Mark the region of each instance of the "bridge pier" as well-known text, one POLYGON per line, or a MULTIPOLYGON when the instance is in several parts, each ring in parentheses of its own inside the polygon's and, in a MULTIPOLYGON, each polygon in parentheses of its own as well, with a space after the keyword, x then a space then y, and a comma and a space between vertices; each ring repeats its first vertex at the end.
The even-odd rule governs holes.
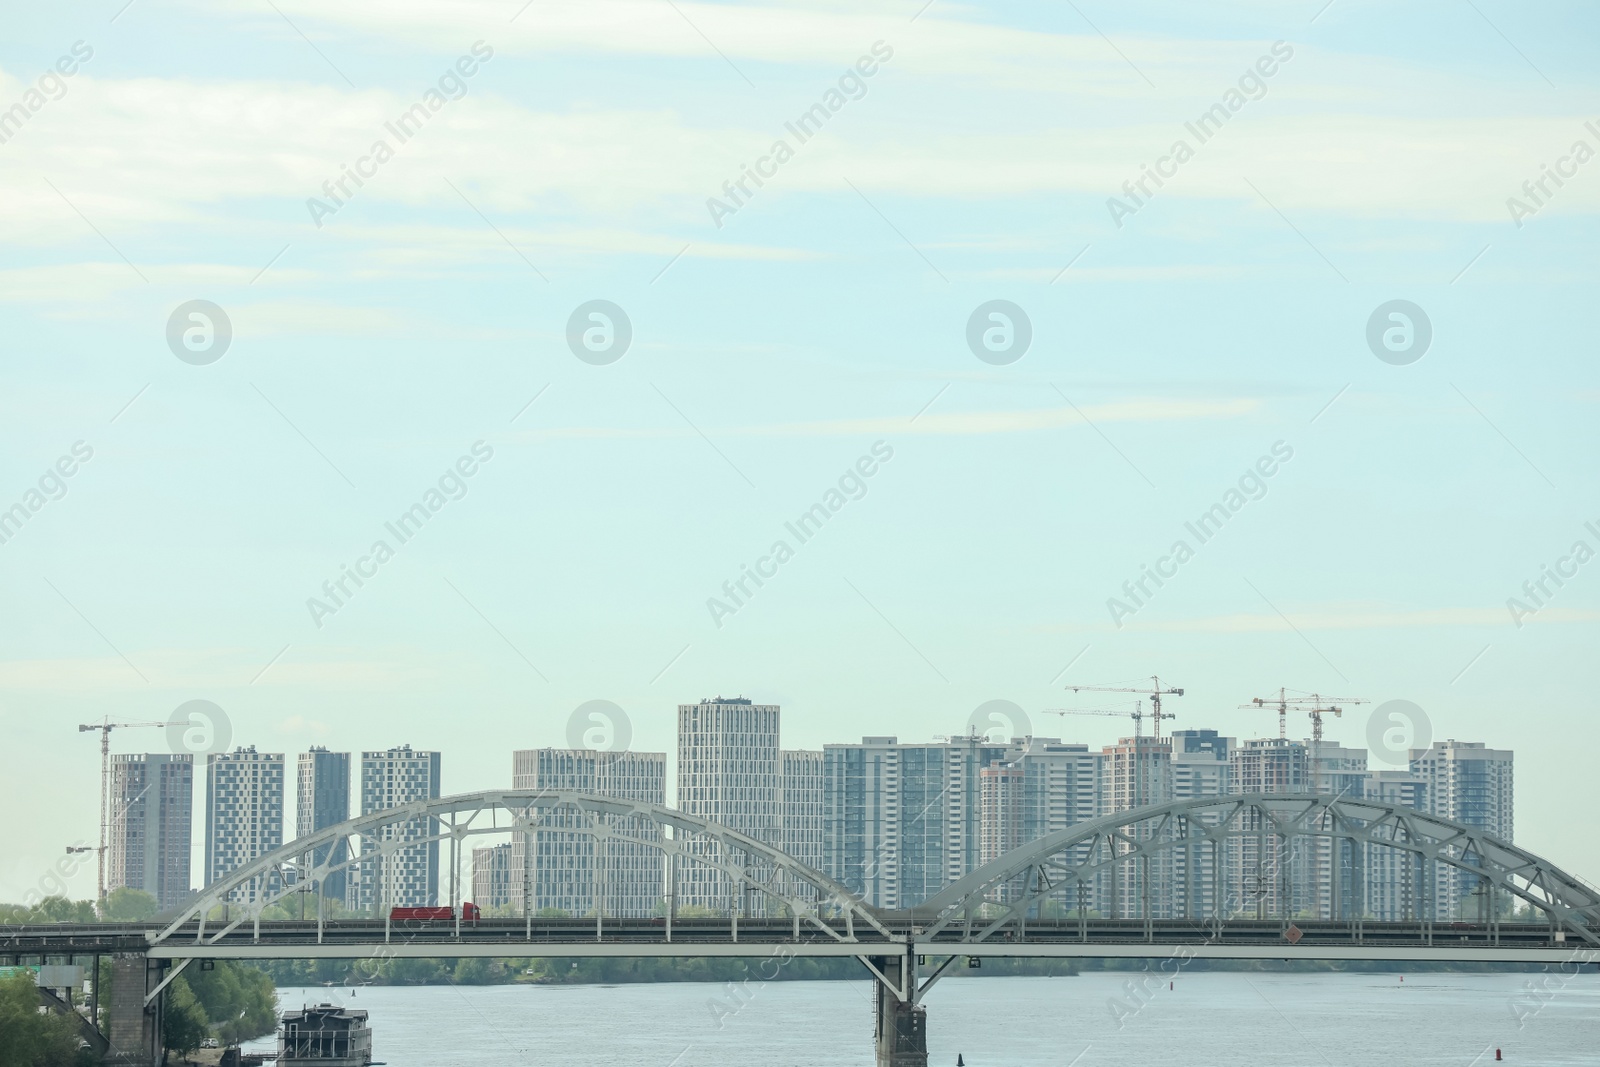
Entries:
POLYGON ((106 1037, 110 1047, 102 1063, 111 1067, 154 1067, 162 1061, 162 1011, 165 996, 158 996, 147 1009, 144 1002, 148 992, 160 982, 163 970, 171 961, 151 959, 144 954, 118 952, 111 957, 110 997, 107 1001, 106 1037))
POLYGON ((916 958, 908 944, 906 954, 899 957, 872 957, 867 961, 875 979, 875 1067, 929 1067, 926 1040, 926 1017, 924 1008, 914 1002, 917 989, 916 958), (899 988, 884 979, 893 979, 898 974, 899 988))

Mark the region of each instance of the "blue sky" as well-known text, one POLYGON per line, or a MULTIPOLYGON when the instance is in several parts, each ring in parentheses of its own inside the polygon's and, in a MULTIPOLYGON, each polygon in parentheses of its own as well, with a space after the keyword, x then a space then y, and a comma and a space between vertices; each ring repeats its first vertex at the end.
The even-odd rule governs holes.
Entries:
MULTIPOLYGON (((13 13, 0 54, 0 109, 39 103, 0 146, 3 368, 0 508, 19 503, 79 440, 94 453, 0 548, 0 704, 18 753, 0 793, 14 813, 44 804, 54 817, 12 825, 0 896, 21 897, 69 842, 94 837, 95 742, 75 729, 89 719, 161 720, 190 698, 220 704, 237 742, 292 754, 309 746, 442 748, 447 793, 505 783, 512 748, 564 743, 571 709, 604 698, 628 711, 635 748, 671 751, 676 703, 735 692, 783 704, 786 745, 954 732, 985 699, 1015 700, 1044 732, 1101 745, 1121 724, 1044 716, 1068 684, 1124 684, 1156 674, 1185 689, 1176 724, 1267 735, 1273 716, 1235 707, 1280 686, 1421 705, 1435 734, 1517 749, 1519 842, 1600 878, 1600 831, 1570 819, 1599 736, 1585 665, 1594 640, 1600 563, 1584 566, 1517 627, 1506 604, 1581 539, 1600 549, 1591 317, 1600 162, 1562 163, 1579 139, 1598 150, 1594 11, 1575 4, 1435 3, 1032 5, 597 3, 177 3, 117 1, 13 13), (479 441, 493 456, 320 627, 307 605, 479 441), (1134 615, 1114 625, 1108 605, 1280 441, 1293 455, 1134 615), (893 457, 730 618, 706 607, 880 441, 893 457), (1420 305, 1434 334, 1421 360, 1393 366, 1367 347, 1367 319, 1392 299, 1420 305), (967 348, 968 316, 996 298, 1021 306, 1033 331, 1022 359, 994 366, 967 348), (633 338, 622 359, 596 366, 568 349, 567 318, 596 298, 624 308, 633 338), (191 299, 219 304, 233 329, 222 358, 195 366, 168 349, 167 320, 191 299), (891 53, 805 144, 785 130, 877 47, 891 53), (1185 130, 1274 50, 1291 52, 1204 145, 1185 130), (795 152, 719 226, 707 204, 781 137, 795 152), (1119 226, 1107 204, 1183 137, 1196 151, 1119 226), (394 152, 318 226, 307 203, 382 137, 394 152), (1519 227, 1506 203, 1549 165, 1571 173, 1519 227), (444 79, 441 105, 404 144, 386 129, 444 79), (39 80, 80 42, 93 53, 70 78, 39 80)), ((1367 707, 1329 726, 1330 738, 1363 745, 1367 707)), ((125 732, 117 750, 160 749, 159 731, 125 732)))

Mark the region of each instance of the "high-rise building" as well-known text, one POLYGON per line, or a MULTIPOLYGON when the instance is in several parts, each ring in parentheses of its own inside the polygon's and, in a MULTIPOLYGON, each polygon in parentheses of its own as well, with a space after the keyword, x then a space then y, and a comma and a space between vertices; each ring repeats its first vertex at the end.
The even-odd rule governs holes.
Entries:
MULTIPOLYGON (((1102 749, 1102 811, 1110 815, 1172 800, 1173 778, 1171 739, 1135 736, 1102 749)), ((1147 859, 1113 863, 1101 881, 1101 900, 1108 917, 1151 916, 1164 919, 1172 916, 1172 891, 1174 883, 1174 860, 1171 848, 1156 852, 1147 859)), ((1125 826, 1122 831, 1135 840, 1151 840, 1157 829, 1149 822, 1125 826)))
MULTIPOLYGON (((301 838, 350 818, 350 796, 351 762, 349 753, 328 751, 325 747, 313 747, 310 751, 299 754, 297 772, 297 808, 296 837, 301 838)), ((348 857, 347 842, 336 845, 325 845, 313 851, 312 860, 315 866, 343 864, 348 857)), ((329 874, 321 886, 322 895, 344 903, 347 895, 347 870, 338 870, 329 874)))
MULTIPOLYGON (((207 756, 205 882, 209 884, 283 844, 285 764, 283 753, 257 753, 254 746, 235 748, 232 752, 212 754, 207 756)), ((277 889, 276 875, 239 886, 229 898, 236 902, 248 902, 277 889)))
MULTIPOLYGON (((421 816, 390 825, 361 840, 362 859, 346 886, 353 908, 383 914, 393 907, 439 906, 439 842, 422 840, 439 833, 438 820, 421 816)), ((440 752, 412 750, 409 744, 385 750, 363 751, 361 765, 361 813, 367 815, 440 796, 440 752)))
POLYGON ((980 769, 980 840, 979 863, 986 864, 1023 844, 1023 824, 1025 805, 1025 769, 1016 763, 997 762, 980 769))
POLYGON ((472 849, 472 901, 484 909, 501 907, 520 902, 521 877, 513 878, 512 843, 506 842, 472 849))
POLYGON ((824 746, 824 872, 880 908, 903 908, 925 900, 947 884, 980 864, 982 852, 982 769, 997 761, 1004 761, 1010 744, 994 743, 979 735, 928 743, 901 743, 894 737, 865 737, 860 744, 824 746))
MULTIPOLYGON (((1231 841, 1228 913, 1249 917, 1264 917, 1299 913, 1314 896, 1308 885, 1314 864, 1305 837, 1277 838, 1267 821, 1247 812, 1240 828, 1249 831, 1231 841)), ((1234 793, 1305 793, 1310 789, 1309 756, 1305 744, 1286 738, 1247 739, 1230 752, 1230 783, 1234 793)))
MULTIPOLYGON (((1450 739, 1410 753, 1410 772, 1426 782, 1427 813, 1470 826, 1509 842, 1514 838, 1514 792, 1513 753, 1509 750, 1490 749, 1482 742, 1462 742, 1450 739)), ((1472 919, 1488 916, 1488 891, 1480 878, 1447 864, 1435 863, 1431 897, 1435 919, 1472 919)))
MULTIPOLYGON (((786 750, 780 750, 782 800, 780 806, 781 850, 813 870, 821 871, 823 867, 824 803, 823 754, 821 750, 786 750)), ((808 897, 813 893, 810 887, 801 881, 791 881, 781 886, 786 891, 808 897)))
MULTIPOLYGON (((1094 818, 1099 814, 1101 757, 1082 744, 1064 744, 1057 738, 1031 736, 1012 740, 998 759, 992 759, 980 772, 980 863, 987 863, 1024 844, 1094 818)), ((1059 916, 1079 907, 1092 909, 1096 903, 1094 883, 1089 883, 1080 891, 1076 883, 1063 882, 1059 891, 1050 895, 1046 906, 1059 916)), ((1068 854, 1073 863, 1088 859, 1087 844, 1068 854)), ((1008 897, 1021 889, 1020 884, 1004 887, 1002 894, 1008 897)))
MULTIPOLYGON (((684 813, 701 817, 775 847, 782 848, 782 782, 779 742, 780 708, 776 705, 758 705, 743 697, 725 699, 720 697, 678 707, 677 807, 684 813)), ((726 914, 735 910, 764 915, 766 906, 761 894, 742 894, 729 876, 705 862, 695 862, 698 857, 727 866, 746 862, 743 856, 712 855, 720 846, 701 837, 688 839, 677 872, 678 903, 726 914)))
MULTIPOLYGON (((1173 730, 1170 736, 1172 750, 1172 800, 1183 800, 1222 796, 1232 792, 1231 753, 1238 742, 1211 729, 1173 730)), ((1228 910, 1227 891, 1221 884, 1221 876, 1227 872, 1229 841, 1207 843, 1192 841, 1175 846, 1173 854, 1173 917, 1209 920, 1228 910)), ((1221 820, 1219 814, 1198 816, 1199 823, 1214 825, 1221 820)))
MULTIPOLYGON (((1378 920, 1396 922, 1420 918, 1422 862, 1414 853, 1369 842, 1364 849, 1363 879, 1368 913, 1378 920)), ((1378 803, 1428 811, 1427 780, 1409 770, 1381 770, 1370 772, 1364 786, 1365 798, 1378 803)), ((1397 828, 1390 827, 1384 833, 1404 833, 1397 828)))
POLYGON ((111 757, 109 795, 110 802, 107 866, 107 891, 126 886, 152 895, 163 910, 182 903, 191 891, 190 866, 193 782, 193 759, 192 755, 118 754, 111 757))
MULTIPOLYGON (((509 900, 533 910, 556 909, 578 917, 593 914, 598 906, 602 916, 645 917, 653 914, 663 899, 663 857, 660 827, 653 820, 635 816, 606 816, 607 834, 597 836, 579 829, 581 818, 589 826, 589 818, 567 808, 540 813, 537 827, 509 842, 509 900)), ((513 789, 522 790, 571 791, 665 805, 666 753, 552 748, 513 751, 513 789)))
MULTIPOLYGON (((1307 843, 1306 852, 1310 863, 1311 895, 1305 903, 1315 917, 1325 919, 1348 919, 1363 912, 1366 896, 1365 847, 1356 842, 1330 836, 1318 836, 1307 843)), ((1337 742, 1309 740, 1310 776, 1307 787, 1309 791, 1346 800, 1363 800, 1369 776, 1366 749, 1347 748, 1337 742)), ((1321 828, 1330 832, 1335 828, 1332 816, 1323 816, 1321 828)))

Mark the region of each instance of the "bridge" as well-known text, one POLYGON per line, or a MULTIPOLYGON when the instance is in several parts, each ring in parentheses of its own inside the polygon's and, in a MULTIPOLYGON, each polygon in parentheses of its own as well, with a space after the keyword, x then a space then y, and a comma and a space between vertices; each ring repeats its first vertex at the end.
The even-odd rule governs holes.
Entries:
POLYGON ((161 923, 0 927, 9 957, 110 957, 112 974, 106 1063, 146 1067, 160 1061, 162 993, 193 959, 593 956, 856 957, 875 981, 875 1045, 879 1067, 927 1067, 924 997, 951 966, 990 957, 1122 957, 1171 959, 1406 960, 1566 963, 1600 961, 1600 891, 1536 855, 1467 826, 1392 805, 1317 794, 1253 794, 1186 800, 1114 814, 1041 837, 979 867, 913 908, 895 911, 874 908, 836 880, 751 837, 675 810, 645 803, 569 792, 497 790, 423 801, 337 824, 261 857, 202 890, 193 903, 161 923), (665 914, 657 918, 625 917, 485 919, 398 923, 325 917, 322 886, 329 877, 400 849, 435 840, 449 845, 450 900, 460 900, 463 845, 475 835, 531 835, 541 827, 652 847, 664 853, 665 914), (683 918, 676 913, 682 865, 690 863, 720 870, 739 902, 725 918, 683 918), (1408 916, 1381 922, 1366 917, 1363 881, 1368 865, 1399 860, 1409 873, 1408 916), (1449 872, 1482 900, 1479 921, 1437 921, 1434 894, 1449 872), (293 902, 316 915, 300 920, 263 920, 269 906, 293 902), (1520 921, 1505 921, 1502 904, 1522 905, 1520 921), (422 836, 400 838, 395 829, 420 827, 422 836), (1091 901, 1102 902, 1109 915, 1091 914, 1091 901))

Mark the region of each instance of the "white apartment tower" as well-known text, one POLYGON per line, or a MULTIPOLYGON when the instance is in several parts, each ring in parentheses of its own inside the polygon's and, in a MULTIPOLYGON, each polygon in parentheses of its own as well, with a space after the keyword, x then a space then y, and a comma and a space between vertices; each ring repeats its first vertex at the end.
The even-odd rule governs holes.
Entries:
MULTIPOLYGON (((782 849, 782 767, 779 745, 779 706, 758 704, 745 697, 718 698, 678 706, 677 807, 684 813, 701 817, 782 849)), ((747 901, 724 872, 694 860, 701 855, 723 864, 741 864, 743 856, 710 856, 715 845, 700 837, 689 838, 676 874, 677 903, 727 914, 734 909, 763 914, 767 904, 752 894, 747 901)))
MULTIPOLYGON (((440 832, 437 819, 413 818, 386 827, 361 839, 362 861, 352 869, 354 876, 348 882, 352 908, 384 914, 392 907, 438 906, 439 842, 421 840, 440 832)), ((361 814, 367 815, 440 796, 440 752, 412 750, 409 744, 385 750, 363 751, 361 758, 361 814)))
MULTIPOLYGON (((544 909, 557 909, 575 917, 599 912, 606 917, 649 917, 663 900, 663 858, 660 826, 641 817, 606 816, 607 833, 600 837, 579 829, 579 820, 588 818, 566 808, 541 812, 537 828, 513 838, 508 847, 509 902, 518 903, 535 914, 544 909)), ((517 790, 571 791, 665 805, 665 753, 553 748, 513 751, 512 787, 517 790)))
MULTIPOLYGON (((1232 791, 1231 754, 1238 741, 1211 729, 1174 730, 1170 736, 1172 751, 1172 800, 1183 800, 1222 796, 1232 791)), ((1176 846, 1173 855, 1173 917, 1208 921, 1227 908, 1227 891, 1222 887, 1221 876, 1228 872, 1230 842, 1192 842, 1176 846)), ((1213 814, 1200 817, 1199 822, 1214 826, 1221 818, 1213 814)))
MULTIPOLYGON (((1102 810, 1107 816, 1172 800, 1173 778, 1171 739, 1137 736, 1102 749, 1102 810)), ((1157 918, 1171 918, 1175 865, 1172 849, 1157 852, 1147 861, 1130 860, 1111 864, 1100 883, 1102 907, 1108 917, 1118 918, 1150 915, 1157 918)), ((1145 823, 1121 828, 1136 840, 1150 840, 1155 831, 1153 824, 1145 823)))
MULTIPOLYGON (((1414 853, 1377 844, 1367 844, 1365 848, 1363 875, 1368 912, 1377 920, 1388 922, 1412 921, 1421 917, 1420 903, 1423 898, 1420 859, 1414 853)), ((1427 784, 1424 779, 1408 770, 1380 770, 1369 773, 1365 788, 1366 798, 1374 802, 1424 811, 1428 810, 1427 784)))
MULTIPOLYGON (((791 857, 815 871, 821 871, 824 863, 824 785, 823 754, 822 750, 780 750, 782 800, 780 813, 781 827, 781 849, 791 857)), ((808 884, 792 883, 781 888, 809 899, 814 894, 808 884)))
MULTIPOLYGON (((283 753, 258 753, 252 746, 207 756, 205 881, 207 885, 283 844, 285 765, 283 753)), ((249 902, 276 889, 276 878, 257 879, 235 890, 230 899, 236 902, 249 902)))
MULTIPOLYGON (((1450 739, 1410 753, 1410 772, 1426 784, 1425 812, 1482 830, 1509 843, 1514 833, 1513 774, 1513 752, 1489 748, 1482 742, 1462 742, 1450 739)), ((1436 864, 1431 885, 1433 918, 1472 920, 1485 913, 1485 892, 1478 878, 1446 864, 1436 864)))

